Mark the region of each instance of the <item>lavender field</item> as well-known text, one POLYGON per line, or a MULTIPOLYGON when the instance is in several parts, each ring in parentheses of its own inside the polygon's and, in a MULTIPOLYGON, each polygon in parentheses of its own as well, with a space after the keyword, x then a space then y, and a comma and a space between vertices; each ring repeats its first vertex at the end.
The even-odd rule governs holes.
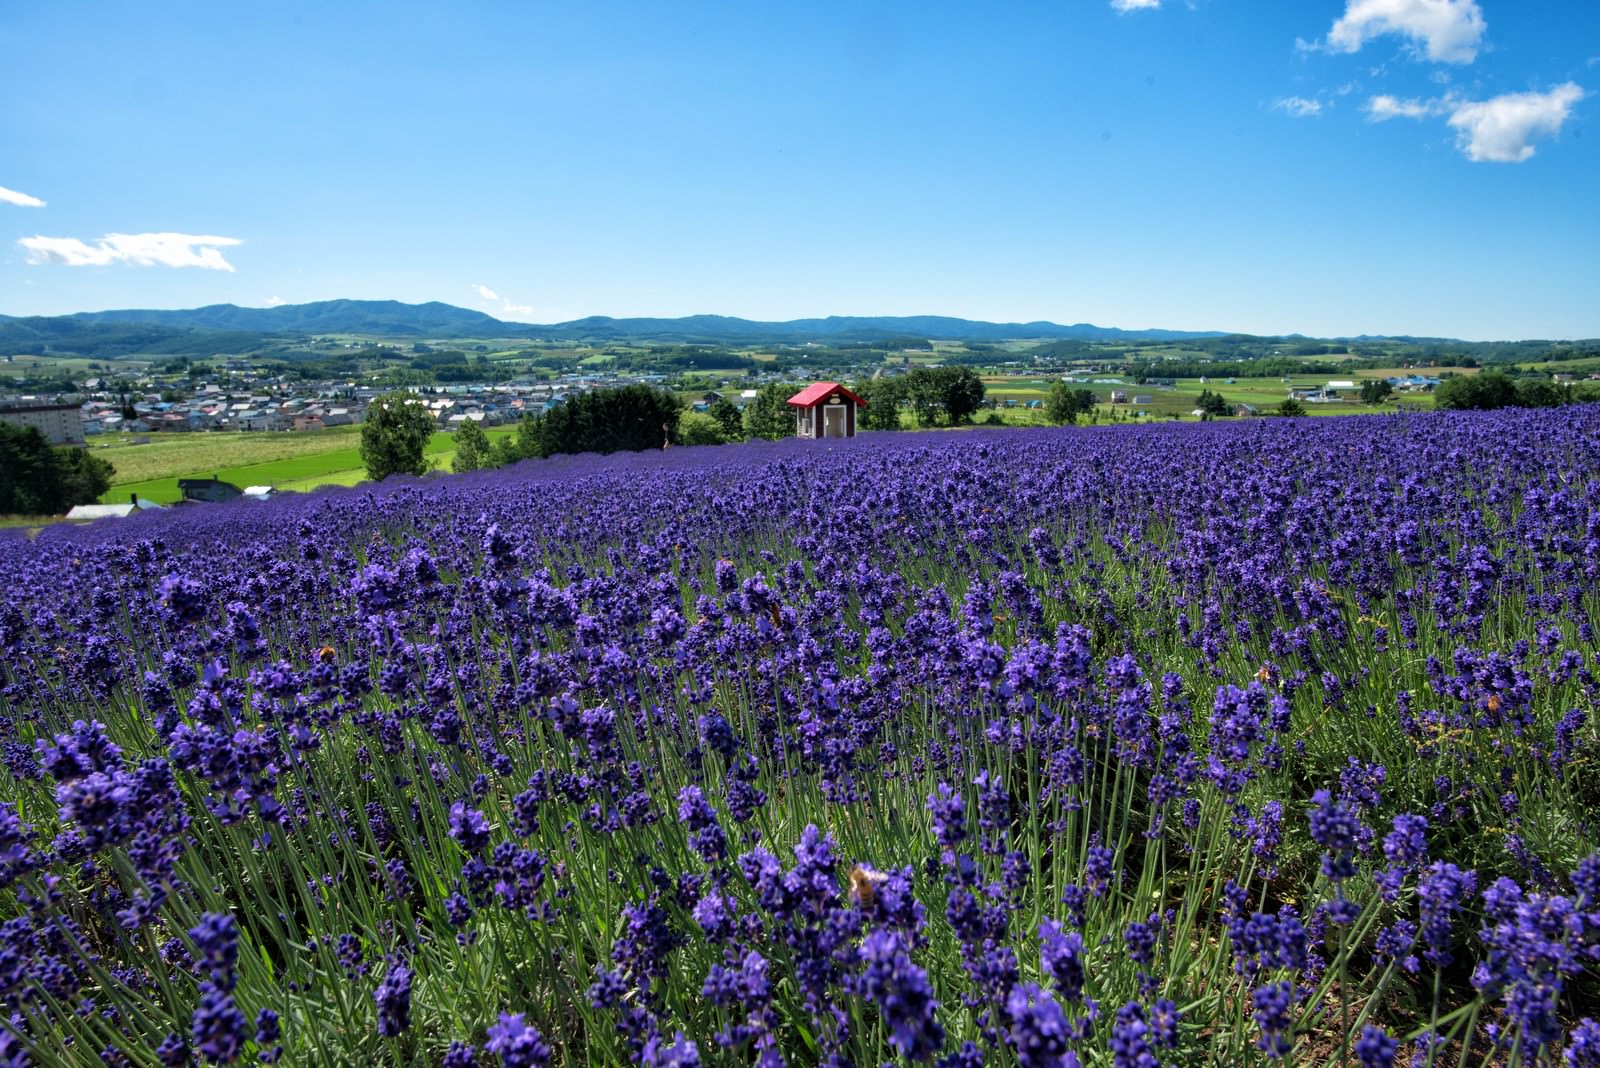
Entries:
POLYGON ((1600 576, 1600 407, 1127 428, 891 435, 543 461, 481 475, 176 512, 1 539, 0 1065, 799 1065, 1600 1064, 1600 783, 1595 715, 1600 576))

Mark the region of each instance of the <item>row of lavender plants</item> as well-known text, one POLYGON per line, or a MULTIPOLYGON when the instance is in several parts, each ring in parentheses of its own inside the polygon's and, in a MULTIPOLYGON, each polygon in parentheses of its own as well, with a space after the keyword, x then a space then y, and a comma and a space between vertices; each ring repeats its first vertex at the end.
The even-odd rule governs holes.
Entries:
POLYGON ((1268 421, 1254 424, 889 436, 537 462, 494 473, 156 515, 1 540, 0 1064, 832 1065, 1481 1064, 1600 1064, 1600 870, 1594 703, 1600 580, 1600 407, 1528 412, 1268 421))

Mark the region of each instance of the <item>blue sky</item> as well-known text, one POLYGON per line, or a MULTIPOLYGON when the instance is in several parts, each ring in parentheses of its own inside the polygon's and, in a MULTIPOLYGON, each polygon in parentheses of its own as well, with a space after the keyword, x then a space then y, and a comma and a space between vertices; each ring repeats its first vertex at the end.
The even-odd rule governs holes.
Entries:
POLYGON ((13 4, 0 26, 0 314, 53 314, 106 308, 291 303, 340 297, 440 300, 523 321, 710 312, 771 320, 830 314, 918 314, 1315 335, 1415 334, 1483 339, 1600 337, 1600 4, 1592 0, 1055 0, 1051 3, 591 3, 13 4))

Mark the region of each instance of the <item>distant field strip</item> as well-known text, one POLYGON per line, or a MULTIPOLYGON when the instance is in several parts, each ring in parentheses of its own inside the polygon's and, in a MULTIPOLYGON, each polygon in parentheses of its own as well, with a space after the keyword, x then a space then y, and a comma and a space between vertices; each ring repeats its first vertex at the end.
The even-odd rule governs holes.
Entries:
POLYGON ((96 456, 115 465, 114 486, 218 472, 222 470, 351 450, 358 445, 358 426, 321 431, 258 433, 154 433, 147 444, 133 445, 124 440, 107 448, 97 448, 98 439, 91 439, 91 449, 96 456))
MULTIPOLYGON (((239 486, 266 485, 285 490, 304 491, 324 485, 354 485, 367 477, 355 433, 342 433, 330 443, 345 447, 326 448, 327 438, 322 450, 280 459, 229 466, 213 462, 216 454, 209 449, 196 448, 188 463, 180 466, 180 473, 141 481, 116 483, 101 499, 105 504, 127 501, 132 494, 157 503, 171 503, 180 499, 178 478, 219 476, 222 480, 239 486)), ((448 470, 454 455, 452 435, 441 431, 435 433, 424 450, 437 469, 448 470)), ((515 428, 491 428, 486 432, 491 439, 513 433, 515 428)), ((154 446, 138 446, 115 450, 120 454, 154 446)), ((198 445, 210 445, 210 438, 196 435, 198 445)), ((119 457, 112 456, 112 461, 121 467, 119 457)), ((274 437, 293 437, 286 433, 274 437)))

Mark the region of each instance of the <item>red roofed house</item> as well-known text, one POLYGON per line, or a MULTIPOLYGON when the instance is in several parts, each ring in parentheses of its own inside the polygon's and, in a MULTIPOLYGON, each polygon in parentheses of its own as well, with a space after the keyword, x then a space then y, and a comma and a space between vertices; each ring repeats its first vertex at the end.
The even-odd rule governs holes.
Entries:
POLYGON ((857 408, 866 405, 866 401, 837 383, 821 382, 812 385, 791 397, 787 403, 796 409, 797 436, 804 438, 846 438, 855 436, 857 424, 857 408))

